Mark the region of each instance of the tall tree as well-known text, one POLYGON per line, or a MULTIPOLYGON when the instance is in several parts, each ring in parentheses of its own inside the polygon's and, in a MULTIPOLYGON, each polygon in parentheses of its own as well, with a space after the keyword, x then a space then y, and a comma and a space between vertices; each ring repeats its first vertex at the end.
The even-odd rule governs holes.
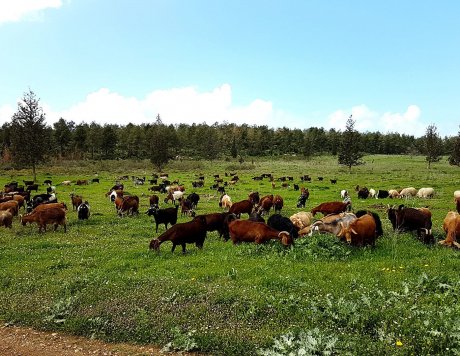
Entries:
POLYGON ((45 160, 45 156, 49 150, 49 146, 48 142, 50 142, 49 131, 45 123, 45 115, 34 92, 30 90, 24 94, 22 99, 18 104, 17 112, 13 115, 11 125, 11 141, 13 157, 13 162, 20 165, 31 166, 34 179, 36 181, 36 165, 45 160))
POLYGON ((86 142, 88 147, 89 147, 91 155, 91 159, 94 159, 96 153, 100 152, 102 145, 102 134, 103 136, 102 129, 101 125, 93 121, 89 126, 88 132, 86 138, 87 142, 86 142))
POLYGON ((87 136, 89 128, 89 126, 85 123, 83 123, 76 126, 74 134, 74 150, 75 155, 79 158, 81 158, 82 154, 86 151, 87 146, 86 141, 87 143, 87 136))
POLYGON ((53 130, 54 135, 54 139, 56 143, 58 151, 60 157, 64 157, 70 149, 73 138, 73 132, 75 129, 75 123, 72 121, 68 122, 61 117, 58 122, 53 124, 54 132, 53 130))
POLYGON ((116 158, 115 148, 117 147, 118 139, 116 132, 116 126, 110 125, 105 125, 103 128, 102 135, 101 148, 103 156, 103 159, 112 159, 116 158))
POLYGON ((236 144, 236 140, 235 136, 233 136, 232 143, 230 151, 231 156, 233 157, 231 158, 236 158, 238 154, 237 146, 236 144))
POLYGON ((424 137, 424 149, 426 156, 426 160, 428 163, 428 167, 430 170, 432 162, 437 162, 441 159, 442 151, 442 141, 437 131, 437 127, 433 124, 432 124, 427 127, 425 136, 424 137))
POLYGON ((354 129, 355 122, 352 118, 352 114, 347 121, 345 130, 342 134, 338 155, 338 163, 341 165, 347 166, 351 172, 351 167, 362 164, 361 159, 363 155, 360 149, 360 135, 358 131, 354 129))
POLYGON ((458 134, 454 141, 453 147, 451 153, 449 157, 449 162, 451 165, 455 165, 460 166, 460 129, 458 133, 458 134))
POLYGON ((148 134, 149 151, 148 154, 150 158, 151 163, 161 172, 163 167, 169 162, 170 158, 169 151, 168 128, 163 123, 161 119, 160 114, 158 114, 155 121, 155 124, 150 127, 148 134))

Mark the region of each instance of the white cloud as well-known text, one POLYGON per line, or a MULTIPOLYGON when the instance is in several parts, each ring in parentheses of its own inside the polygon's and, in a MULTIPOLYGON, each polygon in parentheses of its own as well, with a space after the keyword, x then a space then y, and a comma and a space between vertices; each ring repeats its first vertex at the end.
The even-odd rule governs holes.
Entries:
POLYGON ((15 108, 14 110, 10 105, 4 105, 0 107, 0 125, 2 125, 5 123, 10 122, 12 117, 15 112, 15 108))
POLYGON ((58 8, 62 6, 62 0, 2 0, 0 3, 0 23, 10 22, 14 22, 19 21, 24 19, 31 20, 36 20, 40 19, 42 15, 42 11, 49 8, 58 8))
MULTIPOLYGON (((313 114, 314 118, 306 116, 301 117, 280 109, 275 110, 272 102, 258 98, 254 99, 246 105, 240 106, 234 105, 232 101, 232 90, 230 84, 223 84, 207 92, 200 92, 194 87, 176 88, 152 91, 143 98, 130 97, 102 88, 89 94, 81 101, 62 111, 55 111, 49 102, 40 101, 46 116, 47 125, 51 125, 62 117, 66 120, 78 123, 95 121, 102 125, 107 123, 120 125, 149 123, 153 123, 158 112, 165 124, 194 123, 201 123, 205 122, 210 125, 216 122, 221 123, 226 122, 240 125, 245 123, 249 125, 266 125, 273 128, 284 127, 304 129, 311 127, 323 127, 327 129, 334 128, 338 130, 344 130, 347 119, 351 113, 355 122, 355 128, 362 133, 366 131, 386 133, 391 132, 410 134, 418 137, 424 135, 427 125, 420 121, 421 111, 417 105, 410 105, 404 113, 387 112, 382 114, 372 110, 365 105, 358 105, 348 109, 340 109, 328 115, 313 114)), ((15 109, 9 105, 5 105, 0 108, 0 124, 10 122, 15 109)))
POLYGON ((125 97, 106 88, 101 89, 88 95, 85 100, 64 111, 59 112, 53 111, 51 107, 43 105, 44 110, 47 114, 47 122, 50 124, 57 121, 60 117, 79 123, 84 122, 88 123, 95 121, 101 124, 112 123, 123 125, 130 123, 137 124, 154 122, 156 115, 160 114, 164 123, 168 124, 189 123, 201 123, 205 122, 209 124, 226 121, 230 123, 243 124, 270 125, 275 115, 271 102, 260 99, 256 99, 247 105, 239 107, 232 104, 232 92, 229 84, 224 84, 208 92, 199 92, 195 87, 176 88, 165 90, 157 90, 150 93, 143 99, 139 99, 132 97, 125 97))
POLYGON ((378 131, 382 133, 397 132, 403 134, 408 134, 416 136, 423 136, 427 125, 420 121, 421 111, 419 107, 415 105, 410 105, 404 113, 394 113, 390 112, 382 113, 375 112, 371 110, 365 105, 360 105, 351 108, 350 110, 338 110, 329 115, 326 128, 334 128, 343 131, 350 114, 355 122, 355 129, 362 132, 368 131, 373 132, 378 131))

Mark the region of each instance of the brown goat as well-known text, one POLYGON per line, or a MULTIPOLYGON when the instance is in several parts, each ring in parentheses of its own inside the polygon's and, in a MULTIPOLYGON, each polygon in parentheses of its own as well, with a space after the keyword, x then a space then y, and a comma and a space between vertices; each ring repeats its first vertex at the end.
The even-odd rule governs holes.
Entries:
POLYGON ((59 203, 51 203, 41 204, 34 208, 32 212, 36 212, 52 208, 60 208, 66 210, 67 210, 67 207, 65 203, 63 202, 59 203))
POLYGON ((284 205, 284 203, 283 198, 279 195, 275 195, 274 199, 273 200, 273 208, 275 212, 279 214, 281 211, 284 205))
POLYGON ((149 203, 150 207, 154 206, 158 207, 159 205, 159 199, 158 195, 154 195, 156 194, 149 196, 149 203))
POLYGON ((211 214, 207 214, 196 216, 195 219, 201 218, 201 216, 204 216, 206 220, 206 229, 208 232, 217 231, 219 234, 219 238, 223 235, 225 230, 226 218, 229 214, 230 213, 209 213, 211 214))
POLYGON ((273 201, 274 197, 272 193, 261 198, 259 203, 256 208, 257 212, 260 215, 264 215, 262 214, 267 213, 268 214, 273 205, 273 201))
POLYGON ((22 207, 25 208, 25 200, 24 196, 17 194, 16 193, 13 197, 13 199, 17 201, 18 203, 18 209, 22 207))
POLYGON ((345 237, 346 241, 351 244, 357 246, 364 246, 369 244, 373 246, 375 245, 376 235, 376 224, 374 218, 370 214, 366 214, 351 222, 346 227, 341 221, 342 228, 337 237, 345 237))
POLYGON ((242 242, 254 242, 258 244, 264 243, 272 239, 280 240, 282 244, 286 246, 292 244, 293 240, 287 231, 279 231, 261 222, 255 222, 247 220, 232 220, 228 225, 229 235, 234 244, 242 242))
POLYGON ((71 193, 70 195, 72 204, 72 210, 77 210, 79 205, 82 204, 83 200, 81 196, 71 193))
POLYGON ((440 244, 447 246, 453 247, 460 248, 460 244, 457 241, 457 237, 460 237, 460 217, 459 213, 451 211, 452 212, 448 212, 443 222, 443 229, 446 234, 446 239, 438 242, 440 244))
POLYGON ((138 196, 133 195, 135 196, 127 196, 123 198, 120 208, 118 210, 118 215, 122 216, 125 214, 132 214, 130 215, 138 214, 139 204, 139 200, 138 196))
POLYGON ((4 226, 9 228, 13 228, 12 227, 13 214, 12 214, 10 209, 8 209, 4 211, 0 211, 0 226, 4 226))
POLYGON ((253 203, 248 199, 235 203, 230 207, 229 212, 234 214, 238 217, 243 213, 251 214, 251 213, 253 209, 253 203))
POLYGON ((57 207, 53 207, 47 209, 36 211, 19 217, 23 226, 24 226, 28 223, 34 222, 38 224, 39 228, 39 232, 43 231, 46 232, 46 224, 54 224, 54 231, 56 231, 58 225, 63 225, 64 231, 66 233, 66 213, 64 209, 57 207))
POLYGON ((322 203, 311 210, 311 212, 313 216, 318 212, 324 213, 322 214, 324 215, 333 214, 337 214, 346 211, 347 208, 350 203, 351 202, 342 203, 344 202, 333 201, 335 202, 328 202, 322 203))
POLYGON ((18 215, 19 205, 17 201, 15 200, 8 200, 8 201, 1 203, 0 204, 0 211, 4 211, 9 209, 13 215, 13 216, 17 216, 18 215))
POLYGON ((166 241, 171 241, 173 245, 171 252, 174 252, 176 246, 181 244, 183 253, 186 253, 186 243, 194 243, 200 250, 203 246, 207 231, 206 230, 206 220, 204 216, 200 216, 189 222, 176 224, 169 229, 157 238, 151 241, 149 248, 159 251, 161 244, 166 241))

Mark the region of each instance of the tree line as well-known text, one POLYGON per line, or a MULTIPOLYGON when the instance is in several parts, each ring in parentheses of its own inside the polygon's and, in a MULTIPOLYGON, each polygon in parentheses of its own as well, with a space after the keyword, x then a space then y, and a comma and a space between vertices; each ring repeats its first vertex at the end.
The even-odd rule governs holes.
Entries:
POLYGON ((153 122, 137 125, 101 124, 94 122, 77 124, 62 117, 50 127, 45 123, 45 115, 34 92, 30 90, 24 96, 10 122, 4 123, 0 130, 0 143, 2 160, 19 165, 25 163, 30 166, 34 166, 42 159, 51 157, 61 159, 142 159, 149 158, 159 169, 170 159, 178 157, 212 160, 229 157, 241 159, 259 156, 296 155, 308 158, 314 155, 330 154, 339 156, 339 161, 353 152, 364 154, 428 154, 427 145, 435 146, 435 156, 449 155, 451 164, 459 164, 460 135, 441 138, 433 124, 429 126, 431 134, 419 138, 409 135, 396 133, 358 132, 353 127, 354 122, 351 117, 347 123, 347 129, 343 131, 313 127, 307 129, 271 128, 265 125, 238 125, 230 123, 165 125, 158 114, 153 122), (39 157, 31 161, 29 157, 39 157))

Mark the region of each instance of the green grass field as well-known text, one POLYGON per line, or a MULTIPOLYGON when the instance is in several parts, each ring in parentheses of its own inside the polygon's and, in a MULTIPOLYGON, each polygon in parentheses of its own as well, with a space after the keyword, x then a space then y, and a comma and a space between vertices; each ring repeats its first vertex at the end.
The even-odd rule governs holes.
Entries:
MULTIPOLYGON (((113 205, 104 194, 121 174, 151 177, 153 170, 149 162, 62 162, 39 170, 38 182, 51 177, 54 185, 64 180, 91 179, 96 171, 102 183, 85 186, 57 186, 58 199, 68 204, 68 231, 39 233, 36 225, 21 226, 16 217, 12 229, 0 229, 0 319, 5 323, 33 326, 40 329, 57 330, 106 340, 156 344, 178 350, 192 350, 219 355, 292 354, 387 354, 444 355, 460 353, 460 308, 457 300, 460 293, 460 252, 439 246, 426 247, 411 234, 394 234, 386 215, 387 204, 403 204, 416 207, 428 206, 433 214, 433 231, 436 239, 443 239, 442 222, 448 211, 454 209, 453 191, 460 189, 460 171, 443 160, 428 170, 423 156, 366 156, 364 165, 353 168, 351 172, 338 166, 335 157, 316 157, 309 161, 287 156, 247 163, 190 161, 172 162, 165 168, 171 179, 177 179, 187 187, 186 193, 196 192, 201 196, 197 214, 218 212, 219 195, 211 189, 212 175, 237 172, 241 180, 234 188, 226 189, 234 202, 245 199, 249 192, 257 190, 261 196, 275 192, 284 198, 283 215, 289 216, 300 210, 295 207, 299 193, 291 188, 272 187, 267 179, 254 182, 251 177, 270 172, 276 177, 290 175, 300 184, 300 175, 309 174, 314 180, 303 185, 311 191, 305 211, 324 201, 340 200, 340 189, 350 190, 354 210, 369 209, 379 213, 382 219, 385 235, 378 240, 375 248, 354 248, 344 244, 331 234, 298 239, 292 248, 284 248, 277 241, 264 245, 243 244, 235 246, 218 238, 217 233, 209 233, 202 251, 189 244, 185 256, 177 249, 172 255, 170 242, 163 243, 159 253, 148 250, 149 241, 165 231, 163 225, 155 235, 153 219, 144 214, 148 207, 148 185, 136 187, 131 181, 125 182, 125 191, 140 196, 142 213, 136 217, 117 218, 113 205), (357 184, 376 189, 395 189, 407 187, 434 187, 436 198, 403 200, 377 199, 358 200, 354 188, 357 184), (78 221, 70 203, 71 191, 90 201, 92 215, 89 221, 78 221), (205 188, 192 189, 191 183, 197 174, 205 174, 205 188), (330 178, 338 179, 336 186, 329 183, 330 178), (317 181, 316 176, 324 176, 324 182, 317 181)), ((30 171, 8 171, 0 175, 0 184, 31 178, 30 171)), ((179 222, 189 221, 190 217, 180 217, 179 222)))

